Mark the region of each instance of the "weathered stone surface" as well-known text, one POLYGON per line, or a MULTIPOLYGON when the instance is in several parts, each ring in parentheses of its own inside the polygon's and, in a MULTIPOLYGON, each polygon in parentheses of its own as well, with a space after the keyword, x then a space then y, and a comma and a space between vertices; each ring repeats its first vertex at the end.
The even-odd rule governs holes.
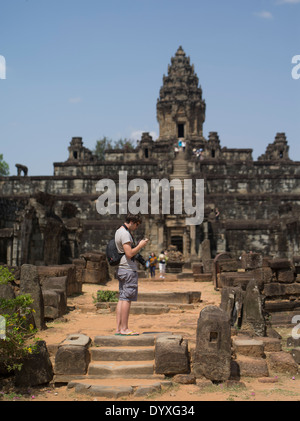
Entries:
POLYGON ((271 313, 283 311, 291 311, 300 308, 300 301, 299 299, 287 300, 278 299, 276 300, 272 299, 274 300, 265 300, 265 304, 264 307, 267 312, 271 312, 271 313))
POLYGON ((202 274, 203 272, 203 263, 193 263, 192 266, 193 275, 195 275, 202 274))
POLYGON ((154 366, 152 362, 143 362, 133 363, 129 365, 116 362, 108 362, 105 364, 101 363, 91 362, 88 368, 88 374, 92 376, 94 375, 100 378, 111 378, 126 377, 128 376, 133 377, 138 376, 152 376, 154 373, 154 366))
POLYGON ((291 269, 292 267, 292 262, 288 259, 275 258, 271 260, 269 260, 269 266, 273 269, 291 269))
POLYGON ((90 360, 90 355, 88 350, 85 346, 75 345, 64 345, 59 347, 55 357, 55 366, 54 368, 55 374, 86 374, 90 360))
POLYGON ((264 348, 264 352, 280 352, 282 349, 281 341, 279 338, 265 337, 260 337, 259 340, 260 341, 263 343, 264 348))
POLYGON ((241 267, 247 270, 255 269, 261 267, 262 267, 262 255, 259 253, 251 253, 247 254, 242 254, 241 257, 241 267))
POLYGON ((50 277, 45 279, 43 283, 42 288, 44 290, 56 290, 63 291, 63 292, 65 296, 65 302, 67 299, 67 276, 63 276, 61 277, 50 277))
POLYGON ((265 284, 272 281, 273 273, 273 272, 271 268, 267 266, 262 266, 264 267, 253 269, 255 270, 251 270, 251 274, 253 277, 258 283, 260 288, 265 284))
POLYGON ((172 379, 173 382, 183 384, 196 384, 196 377, 192 374, 176 374, 172 379))
POLYGON ((105 253, 87 252, 88 253, 83 253, 80 257, 85 260, 85 266, 82 273, 82 279, 84 283, 105 284, 109 279, 109 273, 108 266, 105 253))
POLYGON ((74 264, 66 265, 41 266, 37 266, 37 270, 40 278, 40 283, 42 287, 47 278, 51 278, 58 277, 62 277, 67 276, 67 296, 70 296, 74 294, 82 292, 82 282, 80 278, 77 278, 76 266, 74 264))
POLYGON ((219 285, 222 287, 240 287, 244 290, 246 290, 246 288, 249 282, 254 279, 254 274, 253 276, 251 272, 223 272, 218 275, 219 285))
POLYGON ((183 339, 181 335, 164 335, 157 338, 155 346, 155 372, 158 374, 172 375, 179 374, 186 374, 190 372, 190 364, 188 350, 188 345, 187 341, 183 339))
POLYGON ((114 348, 111 347, 107 348, 92 347, 90 349, 91 357, 93 361, 139 361, 154 360, 155 357, 154 352, 154 347, 132 348, 133 349, 127 348, 122 348, 118 347, 114 348))
POLYGON ((269 375, 268 367, 266 359, 246 356, 238 356, 238 357, 235 361, 238 367, 238 371, 240 376, 243 377, 268 377, 269 375))
POLYGON ((23 364, 21 370, 15 370, 15 381, 17 386, 35 386, 48 383, 52 380, 53 376, 53 371, 52 364, 50 360, 45 341, 37 341, 37 350, 23 360, 23 364))
POLYGON ((243 339, 233 338, 233 348, 236 354, 241 355, 253 357, 263 357, 264 355, 264 345, 262 341, 253 339, 243 339))
POLYGON ((284 373, 297 374, 298 370, 298 365, 295 361, 290 353, 285 352, 281 351, 282 352, 272 352, 267 354, 267 359, 269 370, 275 372, 273 373, 281 372, 279 373, 284 373))
POLYGON ((161 390, 161 384, 159 383, 155 383, 151 385, 142 385, 138 386, 134 394, 134 396, 139 397, 146 396, 149 394, 156 392, 160 392, 161 390))
POLYGON ((293 270, 287 269, 281 269, 277 271, 277 278, 278 282, 283 283, 290 283, 288 284, 295 282, 295 273, 293 270))
POLYGON ((291 336, 287 338, 287 347, 300 347, 300 336, 299 338, 295 338, 292 336, 291 336))
POLYGON ((225 311, 230 318, 231 324, 232 326, 236 326, 240 327, 241 323, 242 312, 243 300, 243 290, 239 287, 223 287, 221 293, 221 301, 220 308, 225 311))
POLYGON ((300 362, 300 347, 296 347, 298 348, 295 348, 291 350, 291 354, 295 361, 299 366, 300 362))
POLYGON ((263 383, 277 383, 278 381, 278 377, 260 377, 262 378, 258 378, 258 382, 263 383))
POLYGON ((64 345, 81 346, 88 347, 91 343, 91 338, 88 336, 84 334, 80 333, 72 333, 74 334, 69 334, 64 340, 64 341, 60 343, 60 346, 64 345))
POLYGON ((143 334, 136 336, 122 336, 108 335, 102 336, 98 335, 94 337, 94 345, 99 347, 103 347, 128 346, 153 346, 155 343, 155 336, 151 334, 143 334))
POLYGON ((226 259, 218 261, 218 264, 220 272, 233 272, 238 270, 240 265, 239 266, 239 262, 236 260, 232 259, 224 260, 226 259))
POLYGON ((267 297, 283 297, 288 295, 292 295, 299 296, 300 294, 300 284, 298 283, 284 284, 276 282, 272 282, 267 284, 264 286, 264 295, 267 297))
POLYGON ((106 386, 101 385, 101 386, 90 384, 85 384, 77 383, 75 386, 75 393, 85 394, 96 397, 104 397, 112 399, 116 399, 130 396, 134 391, 133 387, 129 386, 123 386, 125 387, 120 386, 116 387, 106 386))
POLYGON ((66 314, 67 310, 66 296, 64 292, 60 290, 46 290, 42 289, 43 298, 44 302, 44 318, 47 319, 55 319, 61 317, 65 314, 66 314))
POLYGON ((198 319, 196 341, 196 346, 193 361, 193 371, 196 377, 204 377, 213 381, 223 381, 229 379, 230 375, 231 345, 230 318, 225 311, 215 306, 207 306, 201 311, 198 319))
POLYGON ((212 280, 212 274, 210 273, 199 273, 201 274, 194 275, 194 281, 197 282, 211 282, 212 280))
POLYGON ((139 302, 168 303, 176 303, 189 304, 193 303, 200 302, 201 298, 201 291, 187 291, 183 292, 177 291, 173 292, 163 291, 159 291, 157 292, 139 292, 139 302))
POLYGON ((265 336, 266 329, 266 325, 265 320, 263 315, 263 311, 262 298, 256 281, 252 280, 248 284, 244 298, 243 309, 242 331, 248 331, 250 335, 253 334, 259 336, 265 336))
POLYGON ((44 316, 44 304, 41 286, 40 285, 38 272, 36 266, 27 264, 23 264, 21 268, 20 290, 20 294, 30 294, 33 300, 32 307, 34 310, 33 316, 35 324, 38 329, 45 329, 44 316))

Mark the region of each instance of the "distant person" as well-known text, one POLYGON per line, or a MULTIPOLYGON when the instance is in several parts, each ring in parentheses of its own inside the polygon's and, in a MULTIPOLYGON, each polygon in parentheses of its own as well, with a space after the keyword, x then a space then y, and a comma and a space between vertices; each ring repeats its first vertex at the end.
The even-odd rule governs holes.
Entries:
POLYGON ((158 260, 159 264, 160 278, 164 279, 165 278, 166 266, 166 265, 168 258, 165 253, 166 252, 162 251, 161 252, 159 255, 158 260))
POLYGON ((156 255, 152 252, 150 256, 149 262, 150 270, 150 274, 151 278, 154 277, 155 277, 155 272, 157 264, 157 259, 156 255))
POLYGON ((220 212, 217 207, 215 210, 215 217, 216 221, 219 221, 220 213, 220 212))

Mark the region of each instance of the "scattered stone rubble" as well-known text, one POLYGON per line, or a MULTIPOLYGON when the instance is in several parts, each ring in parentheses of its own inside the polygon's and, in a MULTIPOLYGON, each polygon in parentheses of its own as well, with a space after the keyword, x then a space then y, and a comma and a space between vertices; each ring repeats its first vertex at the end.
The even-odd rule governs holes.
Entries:
MULTIPOLYGON (((196 344, 194 349, 190 349, 187 341, 180 335, 176 335, 169 332, 158 334, 144 334, 131 338, 110 336, 90 338, 80 333, 72 333, 60 344, 47 348, 45 343, 41 343, 40 350, 27 361, 18 376, 19 384, 34 385, 51 381, 66 384, 77 391, 98 396, 117 397, 135 394, 142 396, 150 391, 162 389, 167 376, 172 377, 171 381, 186 384, 209 381, 214 383, 235 381, 239 382, 244 377, 255 377, 264 382, 272 381, 277 373, 289 373, 293 375, 299 373, 300 353, 300 342, 293 337, 288 338, 287 345, 291 351, 283 352, 281 338, 273 328, 276 324, 291 325, 291 320, 300 301, 299 278, 300 268, 298 264, 300 260, 296 257, 291 261, 287 259, 266 258, 257 253, 244 254, 238 259, 234 259, 225 253, 222 258, 214 259, 209 266, 216 272, 210 272, 211 280, 221 292, 221 306, 209 305, 203 308, 199 315, 196 334, 196 344), (153 385, 142 386, 133 381, 131 385, 123 389, 103 384, 103 380, 112 379, 121 377, 131 379, 153 379, 153 385), (102 380, 102 385, 94 386, 88 381, 92 378, 102 380), (123 360, 131 361, 122 365, 123 360), (42 366, 43 375, 39 378, 42 366), (132 349, 128 353, 128 345, 132 349)), ((79 264, 45 267, 22 265, 20 273, 20 291, 29 292, 34 295, 35 323, 41 329, 47 314, 55 317, 66 309, 67 298, 72 291, 80 292, 83 280, 92 279, 95 272, 101 268, 101 257, 91 253, 84 256, 79 264), (52 309, 47 308, 53 302, 52 309), (83 273, 90 270, 92 274, 83 273)), ((200 262, 193 265, 194 280, 198 282, 197 276, 203 273, 204 264, 200 262)), ((0 292, 8 296, 12 295, 12 289, 2 288, 0 292)), ((201 298, 192 296, 193 301, 201 298)))

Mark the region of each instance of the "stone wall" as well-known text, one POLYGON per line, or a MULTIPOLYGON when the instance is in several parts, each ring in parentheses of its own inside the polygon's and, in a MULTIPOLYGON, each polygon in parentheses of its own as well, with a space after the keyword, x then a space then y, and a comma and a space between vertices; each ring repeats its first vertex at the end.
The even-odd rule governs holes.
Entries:
POLYGON ((293 316, 299 314, 300 306, 300 269, 299 264, 300 260, 299 256, 294 256, 293 260, 282 258, 274 258, 264 257, 258 253, 244 253, 240 259, 229 258, 225 255, 223 259, 215 261, 216 268, 214 274, 216 281, 217 287, 222 289, 222 293, 233 288, 240 288, 242 295, 244 295, 250 282, 255 282, 261 295, 262 307, 266 322, 274 326, 284 326, 291 325, 293 316))

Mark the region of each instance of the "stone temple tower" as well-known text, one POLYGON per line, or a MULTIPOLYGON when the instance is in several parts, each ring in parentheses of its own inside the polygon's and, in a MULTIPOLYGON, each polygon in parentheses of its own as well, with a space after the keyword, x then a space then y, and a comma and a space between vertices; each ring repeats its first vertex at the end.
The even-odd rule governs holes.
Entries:
POLYGON ((169 141, 173 141, 177 139, 181 139, 199 141, 203 140, 203 124, 205 120, 205 102, 202 98, 202 89, 198 86, 199 80, 194 70, 194 66, 190 64, 190 58, 188 58, 180 45, 174 57, 171 58, 171 65, 168 66, 168 75, 163 77, 163 85, 160 90, 160 95, 157 101, 157 117, 160 132, 158 140, 169 141))

